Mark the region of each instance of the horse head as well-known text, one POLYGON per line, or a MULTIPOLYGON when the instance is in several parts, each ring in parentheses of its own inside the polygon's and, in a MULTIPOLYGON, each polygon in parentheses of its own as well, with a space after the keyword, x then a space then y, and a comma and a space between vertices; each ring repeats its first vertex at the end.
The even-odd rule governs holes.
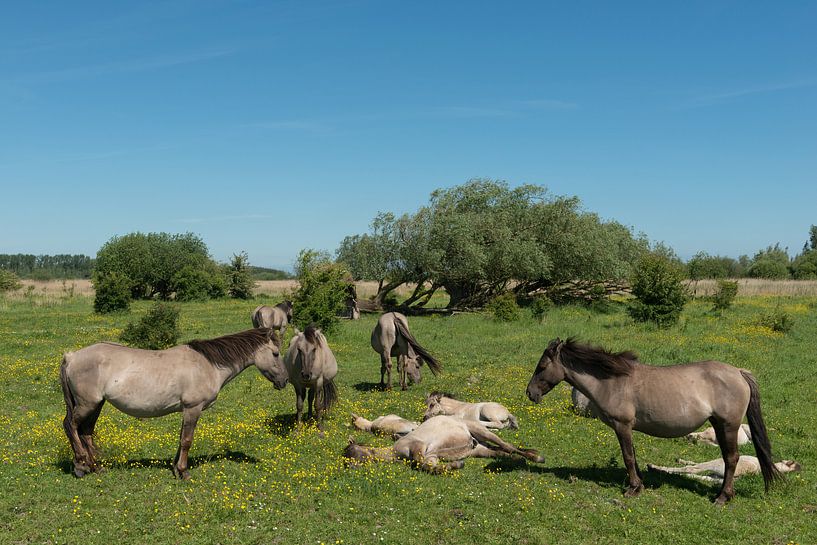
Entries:
POLYGON ((288 374, 284 365, 280 352, 281 341, 274 331, 270 329, 269 334, 268 341, 257 350, 254 358, 256 367, 263 376, 272 382, 276 389, 282 389, 288 384, 288 374))
POLYGON ((420 369, 421 364, 422 366, 422 359, 416 356, 412 357, 410 356, 406 356, 403 363, 406 374, 410 384, 420 384, 422 379, 420 369))
POLYGON ((550 342, 544 351, 529 382, 526 392, 529 399, 536 403, 555 386, 565 378, 564 368, 559 357, 561 349, 565 342, 557 338, 550 342))
POLYGON ((432 394, 426 398, 427 407, 422 420, 425 421, 433 417, 441 414, 445 414, 445 411, 440 402, 440 396, 432 394))
POLYGON ((317 380, 321 372, 321 335, 320 330, 313 325, 309 325, 304 331, 300 339, 298 346, 298 350, 300 354, 301 370, 301 380, 305 382, 317 380))

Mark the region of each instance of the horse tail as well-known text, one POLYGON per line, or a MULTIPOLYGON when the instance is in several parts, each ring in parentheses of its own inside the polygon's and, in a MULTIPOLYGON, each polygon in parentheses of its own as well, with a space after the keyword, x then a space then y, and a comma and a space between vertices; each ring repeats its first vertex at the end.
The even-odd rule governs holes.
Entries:
POLYGON ((338 400, 338 390, 334 380, 328 380, 323 383, 321 395, 321 410, 328 411, 333 406, 335 405, 338 400))
POLYGON ((263 307, 265 305, 260 305, 253 311, 252 316, 252 320, 253 326, 254 328, 258 328, 262 326, 260 316, 260 311, 263 307))
POLYGON ((66 408, 66 422, 71 422, 73 418, 74 407, 76 406, 76 401, 68 383, 67 372, 67 365, 68 363, 67 358, 68 354, 63 356, 60 367, 60 381, 64 397, 66 408))
POLYGON ((430 353, 419 344, 400 319, 395 318, 394 323, 401 336, 409 343, 416 353, 420 356, 422 360, 426 362, 434 375, 438 375, 442 370, 441 365, 430 353))
POLYGON ((772 458, 771 445, 761 411, 759 389, 754 376, 746 370, 739 370, 750 389, 750 398, 746 413, 751 433, 751 438, 760 464, 766 491, 774 481, 783 477, 774 464, 772 458))
POLYGON ((519 429, 518 422, 517 418, 514 415, 510 414, 508 419, 509 423, 509 427, 512 429, 518 430, 519 429))

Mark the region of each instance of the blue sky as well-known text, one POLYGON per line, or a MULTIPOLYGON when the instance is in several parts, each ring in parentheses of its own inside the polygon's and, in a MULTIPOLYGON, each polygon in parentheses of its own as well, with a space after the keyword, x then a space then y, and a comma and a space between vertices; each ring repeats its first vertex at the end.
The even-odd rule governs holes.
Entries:
POLYGON ((430 191, 480 177, 543 185, 556 195, 578 195, 585 208, 670 245, 685 259, 699 251, 736 257, 778 242, 797 254, 817 218, 817 2, 688 2, 423 2, 351 1, 347 2, 174 0, 163 2, 21 2, 4 4, 0 34, 0 253, 95 253, 110 237, 136 231, 193 232, 199 234, 219 261, 245 249, 255 265, 290 268, 300 248, 335 249, 344 235, 365 232, 377 211, 411 212, 427 202, 430 191))

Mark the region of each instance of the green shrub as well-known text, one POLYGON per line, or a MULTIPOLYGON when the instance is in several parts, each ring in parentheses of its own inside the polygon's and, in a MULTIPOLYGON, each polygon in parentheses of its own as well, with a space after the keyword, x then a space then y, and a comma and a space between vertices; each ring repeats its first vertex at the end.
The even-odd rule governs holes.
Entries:
POLYGON ((175 305, 159 301, 154 304, 145 316, 137 322, 132 322, 127 325, 120 337, 121 342, 140 348, 155 350, 168 348, 176 344, 181 334, 178 326, 179 310, 175 305))
POLYGON ((632 279, 632 292, 635 298, 629 303, 628 312, 636 321, 645 322, 653 322, 662 327, 669 327, 677 322, 688 299, 688 293, 682 281, 684 276, 681 268, 665 256, 651 253, 642 257, 635 269, 632 279))
POLYGON ((713 297, 714 310, 720 311, 730 308, 738 292, 738 281, 719 280, 717 283, 718 288, 713 297))
POLYGON ((10 271, 0 269, 0 293, 17 290, 22 286, 16 274, 10 271))
POLYGON ((331 260, 327 254, 309 250, 301 250, 295 270, 299 285, 293 296, 293 320, 296 326, 302 329, 313 322, 325 332, 331 332, 339 325, 339 316, 346 312, 346 300, 351 276, 344 266, 331 260))
POLYGON ((548 311, 553 306, 553 302, 545 295, 538 295, 532 299, 529 307, 533 318, 539 321, 543 321, 545 316, 548 311))
POLYGON ((241 252, 238 254, 234 254, 230 264, 225 269, 225 274, 227 281, 227 291, 232 298, 243 299, 249 299, 253 297, 253 290, 255 286, 255 281, 252 277, 248 256, 246 252, 241 252))
POLYGON ((520 310, 513 293, 508 292, 504 294, 497 296, 486 305, 486 309, 493 314, 495 319, 501 321, 515 321, 519 319, 520 315, 520 310))
POLYGON ((775 310, 767 314, 762 315, 757 321, 758 325, 769 328, 771 330, 785 334, 792 330, 794 325, 794 321, 792 317, 778 305, 775 310))
POLYGON ((94 311, 98 313, 109 313, 128 309, 131 301, 131 281, 123 274, 117 272, 113 272, 103 275, 94 275, 93 282, 95 291, 94 306, 94 311))

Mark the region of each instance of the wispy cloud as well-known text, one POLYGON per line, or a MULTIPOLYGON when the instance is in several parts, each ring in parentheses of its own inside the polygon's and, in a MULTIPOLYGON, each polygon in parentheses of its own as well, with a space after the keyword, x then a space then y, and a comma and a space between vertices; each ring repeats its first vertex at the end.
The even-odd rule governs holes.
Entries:
POLYGON ((246 214, 244 215, 222 216, 218 216, 203 218, 182 218, 175 220, 180 223, 191 224, 213 223, 228 222, 255 220, 266 220, 275 219, 276 216, 265 214, 246 214))
POLYGON ((713 105, 729 101, 738 98, 751 95, 766 94, 798 89, 813 87, 817 86, 817 78, 803 79, 805 80, 783 82, 761 85, 744 87, 744 88, 698 96, 689 103, 686 107, 701 107, 713 105))
POLYGON ((140 72, 206 61, 230 55, 236 52, 236 48, 221 48, 162 55, 132 59, 126 59, 105 63, 42 71, 23 74, 4 79, 16 84, 32 84, 79 79, 110 74, 140 72))

